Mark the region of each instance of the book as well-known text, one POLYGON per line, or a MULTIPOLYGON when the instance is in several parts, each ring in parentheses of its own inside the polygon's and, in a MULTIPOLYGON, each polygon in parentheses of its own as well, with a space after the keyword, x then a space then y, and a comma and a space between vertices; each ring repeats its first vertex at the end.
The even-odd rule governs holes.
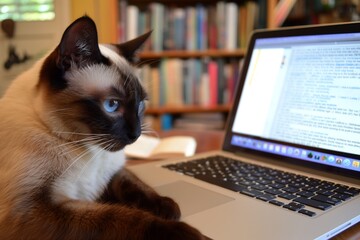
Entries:
POLYGON ((226 32, 225 49, 230 50, 234 50, 238 47, 237 43, 238 43, 237 39, 238 35, 237 30, 238 32, 238 6, 236 3, 230 2, 225 4, 225 24, 226 32))
POLYGON ((187 113, 176 119, 175 118, 174 124, 174 128, 177 129, 187 129, 208 130, 215 130, 223 129, 225 125, 225 118, 223 114, 221 113, 187 113))
POLYGON ((216 106, 218 103, 218 92, 219 88, 218 83, 218 67, 217 62, 216 62, 212 60, 208 63, 209 87, 209 99, 208 104, 211 106, 216 106))
POLYGON ((186 39, 185 34, 186 36, 185 21, 185 9, 181 8, 176 8, 174 11, 173 16, 174 14, 174 24, 173 22, 174 30, 174 34, 173 39, 174 37, 174 49, 185 49, 185 43, 186 39))
MULTIPOLYGON (((141 4, 139 6, 127 4, 133 1, 118 0, 120 5, 119 37, 121 40, 134 38, 134 35, 139 35, 147 31, 152 30, 152 35, 145 45, 145 49, 156 52, 160 52, 166 50, 186 50, 193 51, 195 50, 220 49, 232 50, 240 48, 245 48, 249 35, 254 29, 259 27, 259 21, 264 27, 266 9, 266 0, 250 1, 229 1, 221 0, 217 1, 212 4, 206 4, 196 3, 178 7, 170 4, 155 2, 149 2, 146 7, 141 4), (260 21, 258 17, 262 17, 260 21)), ((277 7, 279 13, 285 12, 280 10, 284 9, 288 12, 291 8, 287 7, 297 1, 291 0, 281 0, 278 5, 284 1, 283 8, 277 7)), ((286 16, 282 14, 278 16, 286 16)))
POLYGON ((159 69, 157 68, 151 68, 150 74, 151 74, 150 80, 152 85, 151 86, 150 90, 151 94, 149 97, 150 100, 152 104, 151 106, 154 107, 154 106, 156 107, 161 105, 161 89, 160 76, 159 69))
POLYGON ((119 7, 118 11, 120 16, 118 24, 118 42, 125 42, 126 40, 126 36, 127 12, 127 1, 125 0, 119 0, 119 7))
POLYGON ((217 17, 217 32, 218 36, 217 39, 218 49, 223 49, 225 48, 226 34, 226 27, 224 27, 226 23, 225 22, 226 10, 225 5, 226 7, 226 2, 222 1, 218 1, 216 5, 217 17))
POLYGON ((126 156, 130 158, 149 159, 160 159, 169 158, 188 157, 194 155, 196 148, 196 141, 193 137, 187 136, 177 136, 161 138, 154 137, 146 135, 141 135, 136 142, 132 144, 125 147, 125 152, 126 156))
POLYGON ((150 18, 151 24, 151 29, 153 29, 153 32, 151 36, 151 41, 152 45, 151 49, 156 52, 162 51, 163 50, 164 30, 164 26, 165 8, 163 4, 154 2, 149 5, 151 20, 150 18))
POLYGON ((197 32, 196 25, 196 11, 195 7, 187 7, 186 10, 186 24, 185 28, 186 34, 186 38, 185 49, 191 51, 195 50, 196 48, 196 30, 197 32))
POLYGON ((158 67, 145 66, 141 71, 141 79, 143 79, 143 85, 148 93, 149 106, 153 107, 166 106, 170 107, 179 106, 190 105, 213 106, 230 103, 235 90, 236 80, 237 82, 239 68, 237 59, 232 59, 226 60, 222 58, 217 59, 205 58, 190 58, 186 59, 174 58, 165 58, 160 60, 158 67))
POLYGON ((133 5, 129 5, 128 7, 127 5, 127 17, 126 36, 126 41, 131 40, 137 37, 138 35, 138 25, 139 11, 138 7, 133 5))

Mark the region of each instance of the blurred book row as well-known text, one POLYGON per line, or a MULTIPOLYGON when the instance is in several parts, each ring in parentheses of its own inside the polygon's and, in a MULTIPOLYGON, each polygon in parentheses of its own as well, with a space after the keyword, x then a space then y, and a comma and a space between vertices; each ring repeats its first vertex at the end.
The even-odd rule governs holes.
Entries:
MULTIPOLYGON (((219 130, 224 129, 226 121, 227 114, 222 113, 218 112, 214 112, 212 113, 185 113, 180 115, 168 114, 164 114, 160 116, 160 124, 159 129, 163 130, 176 129, 199 130, 219 130)), ((154 123, 158 120, 156 116, 150 115, 146 115, 144 121, 150 126, 157 125, 154 123)))
POLYGON ((175 50, 190 50, 223 49, 232 50, 246 47, 246 42, 252 30, 256 28, 266 28, 265 18, 266 14, 262 13, 260 15, 259 11, 265 11, 266 6, 262 6, 267 0, 253 1, 244 1, 240 4, 233 2, 219 1, 213 4, 206 5, 199 3, 194 3, 194 5, 179 7, 168 6, 161 3, 152 2, 143 7, 136 5, 131 5, 125 0, 120 0, 119 5, 120 10, 119 29, 119 41, 122 42, 133 38, 150 30, 153 30, 152 37, 145 49, 152 51, 175 50))
POLYGON ((235 59, 228 59, 220 58, 212 59, 208 58, 192 59, 165 58, 160 61, 159 67, 146 66, 141 69, 140 76, 147 91, 149 100, 148 107, 174 106, 193 105, 208 106, 208 107, 227 104, 231 102, 239 76, 240 69, 242 61, 235 59))

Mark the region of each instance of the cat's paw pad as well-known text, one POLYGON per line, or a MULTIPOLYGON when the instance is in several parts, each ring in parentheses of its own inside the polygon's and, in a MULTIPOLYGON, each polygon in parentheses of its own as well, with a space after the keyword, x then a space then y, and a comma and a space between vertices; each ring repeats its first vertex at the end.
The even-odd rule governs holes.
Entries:
POLYGON ((156 202, 155 214, 160 217, 164 219, 172 220, 176 220, 180 219, 181 214, 180 209, 178 205, 175 201, 168 197, 159 197, 157 201, 156 202))

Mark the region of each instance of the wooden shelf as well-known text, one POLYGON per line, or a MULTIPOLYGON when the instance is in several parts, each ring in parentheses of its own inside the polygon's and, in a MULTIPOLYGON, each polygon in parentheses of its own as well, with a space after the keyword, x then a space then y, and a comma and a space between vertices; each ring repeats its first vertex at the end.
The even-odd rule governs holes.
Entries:
POLYGON ((205 113, 218 112, 222 112, 226 113, 230 111, 231 106, 229 105, 208 106, 197 106, 191 105, 193 106, 167 106, 152 108, 150 107, 146 109, 146 114, 154 115, 171 114, 194 113, 205 113))
POLYGON ((211 57, 244 57, 245 55, 245 50, 241 49, 231 50, 218 50, 213 49, 213 50, 196 51, 176 50, 163 51, 161 52, 145 51, 138 54, 141 59, 147 59, 166 58, 190 58, 211 57))
MULTIPOLYGON (((152 0, 128 0, 129 3, 135 5, 145 5, 155 1, 152 0)), ((194 5, 194 0, 180 0, 182 1, 177 1, 176 4, 176 6, 183 6, 190 5, 194 5)), ((215 4, 220 0, 202 0, 196 3, 209 4, 215 4)), ((175 2, 174 0, 157 0, 156 2, 162 3, 165 4, 174 4, 175 2)))

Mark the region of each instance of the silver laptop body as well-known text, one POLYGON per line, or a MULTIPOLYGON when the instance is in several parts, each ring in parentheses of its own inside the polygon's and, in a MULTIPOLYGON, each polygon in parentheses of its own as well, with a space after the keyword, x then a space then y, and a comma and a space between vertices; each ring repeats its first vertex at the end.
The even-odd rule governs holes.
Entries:
MULTIPOLYGON (((222 151, 211 152, 184 159, 160 161, 128 167, 144 181, 155 188, 160 194, 170 196, 178 202, 183 214, 183 220, 197 228, 205 235, 215 240, 262 239, 328 239, 360 221, 360 194, 356 193, 347 200, 337 202, 324 210, 306 205, 302 206, 305 211, 286 208, 293 200, 280 197, 270 200, 232 190, 206 182, 183 172, 179 173, 163 166, 217 155, 232 158, 239 161, 304 176, 310 179, 318 179, 326 183, 331 182, 340 187, 345 185, 356 192, 360 186, 360 23, 341 24, 290 28, 268 31, 256 31, 250 41, 242 72, 239 80, 232 110, 229 117, 222 151), (275 201, 281 202, 280 207, 275 201)), ((321 192, 326 195, 326 191, 321 192)))

